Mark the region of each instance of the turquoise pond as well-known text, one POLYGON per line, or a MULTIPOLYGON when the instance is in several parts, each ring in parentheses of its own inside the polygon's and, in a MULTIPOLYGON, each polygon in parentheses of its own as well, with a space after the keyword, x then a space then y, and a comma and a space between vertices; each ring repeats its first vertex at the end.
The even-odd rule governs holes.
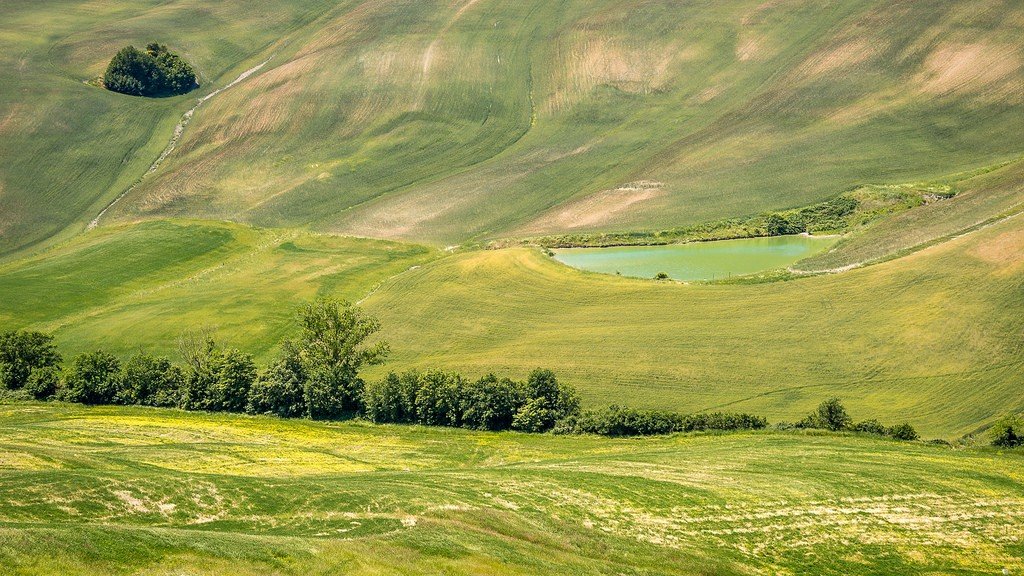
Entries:
POLYGON ((633 277, 652 278, 659 272, 665 272, 671 278, 679 280, 711 280, 756 273, 786 267, 804 258, 827 249, 837 241, 837 237, 815 237, 799 235, 703 242, 663 246, 633 246, 602 248, 575 248, 554 250, 554 256, 558 261, 578 269, 633 277))

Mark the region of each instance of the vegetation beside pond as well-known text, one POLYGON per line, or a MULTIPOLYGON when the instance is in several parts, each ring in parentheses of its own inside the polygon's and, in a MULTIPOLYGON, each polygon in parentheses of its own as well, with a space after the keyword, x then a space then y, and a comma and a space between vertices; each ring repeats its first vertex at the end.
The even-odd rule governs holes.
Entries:
MULTIPOLYGON (((649 231, 561 234, 528 239, 523 242, 549 248, 598 247, 663 245, 681 243, 777 236, 806 233, 814 235, 842 233, 859 226, 863 226, 890 214, 901 212, 929 203, 954 197, 957 192, 950 186, 938 184, 909 184, 905 185, 871 185, 861 187, 832 199, 802 208, 764 213, 744 218, 732 218, 658 231, 649 231)), ((494 242, 490 247, 504 247, 508 242, 494 242)))

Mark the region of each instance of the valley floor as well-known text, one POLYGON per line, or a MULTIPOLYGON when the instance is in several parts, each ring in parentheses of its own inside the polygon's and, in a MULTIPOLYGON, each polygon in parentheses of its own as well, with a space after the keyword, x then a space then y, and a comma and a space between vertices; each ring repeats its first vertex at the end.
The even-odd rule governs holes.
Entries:
POLYGON ((0 405, 0 564, 7 574, 591 574, 996 574, 1006 567, 1014 575, 1024 569, 1024 454, 890 441, 850 435, 767 432, 618 439, 472 432, 452 429, 299 421, 136 408, 91 408, 59 404, 9 403, 0 405))

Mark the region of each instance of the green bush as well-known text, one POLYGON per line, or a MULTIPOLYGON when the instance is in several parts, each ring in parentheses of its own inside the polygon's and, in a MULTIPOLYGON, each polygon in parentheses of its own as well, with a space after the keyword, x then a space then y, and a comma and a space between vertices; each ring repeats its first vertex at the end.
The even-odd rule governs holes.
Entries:
POLYGON ((120 361, 112 355, 102 351, 81 354, 74 358, 62 388, 58 392, 58 399, 65 401, 86 404, 111 404, 115 399, 118 392, 120 361))
POLYGON ((526 401, 513 418, 512 429, 529 432, 540 432, 551 430, 558 421, 578 413, 580 402, 575 390, 568 386, 560 384, 551 370, 536 369, 530 375, 524 387, 526 401))
POLYGON ((56 393, 61 383, 61 374, 58 368, 51 366, 45 367, 32 370, 28 380, 23 388, 23 390, 37 400, 45 400, 53 397, 56 393))
POLYGON ((897 440, 907 441, 911 441, 919 439, 919 436, 915 429, 908 423, 900 423, 889 428, 886 432, 887 435, 897 440))
POLYGON ((411 423, 417 421, 416 402, 417 391, 420 381, 419 375, 415 372, 408 372, 401 375, 390 373, 385 379, 368 384, 365 388, 363 397, 364 407, 367 417, 376 423, 411 423))
POLYGON ((989 431, 992 446, 1005 448, 1013 448, 1024 445, 1024 421, 1019 416, 1010 414, 1006 416, 999 421, 989 431))
POLYGON ((797 423, 797 427, 825 429, 835 431, 843 430, 849 428, 852 423, 852 420, 846 411, 840 399, 835 397, 826 400, 819 405, 817 409, 806 417, 801 421, 797 423))
POLYGON ((506 430, 510 428, 516 415, 525 404, 527 392, 524 387, 507 378, 499 378, 491 374, 474 382, 465 384, 463 389, 462 410, 463 426, 470 429, 487 430, 506 430))
POLYGON ((463 379, 457 374, 434 370, 424 374, 420 380, 416 392, 415 405, 417 422, 425 425, 458 427, 462 422, 462 409, 463 379))
POLYGON ((154 356, 141 352, 134 355, 124 363, 121 370, 119 388, 115 402, 127 405, 176 406, 179 400, 178 395, 185 375, 180 368, 172 364, 168 358, 154 356))
POLYGON ((27 383, 33 370, 58 366, 62 360, 53 343, 53 337, 43 333, 32 331, 7 331, 0 334, 0 387, 8 389, 20 389, 27 383))
POLYGON ((305 398, 305 388, 306 376, 300 360, 295 352, 290 346, 286 346, 285 354, 260 375, 250 388, 246 410, 249 414, 263 414, 289 418, 301 417, 307 413, 305 398))
POLYGON ((180 405, 183 409, 237 412, 244 412, 247 406, 249 390, 256 377, 256 368, 251 356, 234 349, 224 350, 209 336, 205 336, 197 343, 186 343, 181 347, 188 366, 181 388, 180 405))
POLYGON ((885 435, 887 432, 887 428, 876 419, 872 419, 856 423, 851 429, 855 432, 867 433, 879 435, 885 435))
POLYGON ((189 91, 198 86, 195 73, 191 66, 178 56, 168 51, 166 46, 151 42, 143 52, 131 46, 121 49, 110 61, 104 75, 104 86, 109 90, 130 95, 153 96, 181 94, 189 91))
POLYGON ((641 436, 700 431, 721 430, 762 429, 768 425, 765 419, 747 414, 711 413, 700 413, 687 415, 666 411, 630 409, 612 405, 607 409, 595 411, 587 411, 575 416, 571 416, 559 422, 555 429, 555 433, 570 434, 592 434, 608 436, 641 436))
POLYGON ((765 220, 765 228, 768 236, 779 236, 793 234, 798 234, 806 231, 805 227, 799 223, 790 221, 785 217, 779 214, 772 213, 767 216, 765 220))

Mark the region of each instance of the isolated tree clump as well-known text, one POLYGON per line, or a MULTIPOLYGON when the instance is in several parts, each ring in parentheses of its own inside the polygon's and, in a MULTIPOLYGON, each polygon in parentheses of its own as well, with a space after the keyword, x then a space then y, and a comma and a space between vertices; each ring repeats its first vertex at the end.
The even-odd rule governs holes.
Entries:
POLYGON ((815 411, 808 415, 805 419, 798 423, 798 427, 809 428, 817 428, 835 431, 843 430, 848 428, 852 425, 852 420, 848 414, 840 399, 836 397, 828 399, 821 403, 815 411))
POLYGON ((128 46, 120 50, 109 63, 103 78, 104 86, 109 90, 130 95, 149 96, 161 96, 183 94, 198 86, 194 69, 179 56, 168 51, 166 46, 155 43, 149 43, 144 51, 128 46))

